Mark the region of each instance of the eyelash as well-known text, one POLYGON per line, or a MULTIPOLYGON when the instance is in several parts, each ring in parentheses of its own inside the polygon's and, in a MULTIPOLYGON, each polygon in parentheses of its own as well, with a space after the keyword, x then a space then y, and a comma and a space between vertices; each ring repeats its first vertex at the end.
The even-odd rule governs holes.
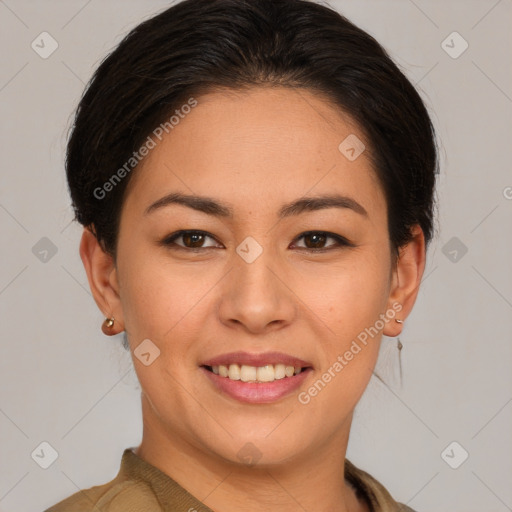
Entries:
MULTIPOLYGON (((216 247, 204 247, 190 248, 176 244, 175 240, 186 234, 194 234, 203 235, 211 238, 215 241, 215 237, 206 232, 197 230, 180 230, 170 235, 161 241, 161 244, 172 249, 183 250, 190 252, 201 252, 210 249, 216 249, 216 247)), ((348 240, 341 236, 330 232, 322 231, 308 231, 299 235, 295 240, 299 240, 305 236, 317 234, 324 235, 328 238, 333 238, 337 243, 325 248, 316 249, 304 248, 299 248, 300 250, 311 253, 322 253, 346 246, 347 247, 354 247, 354 244, 350 243, 348 240)))

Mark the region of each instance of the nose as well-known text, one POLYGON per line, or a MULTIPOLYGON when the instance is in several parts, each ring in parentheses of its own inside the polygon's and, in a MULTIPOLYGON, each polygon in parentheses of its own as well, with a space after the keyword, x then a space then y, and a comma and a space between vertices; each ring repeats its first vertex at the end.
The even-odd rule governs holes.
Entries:
POLYGON ((249 263, 236 255, 233 267, 226 277, 220 298, 220 305, 218 313, 222 322, 232 328, 236 326, 254 334, 259 334, 280 329, 291 323, 297 312, 297 298, 294 294, 286 273, 277 263, 270 253, 263 252, 255 261, 249 263))

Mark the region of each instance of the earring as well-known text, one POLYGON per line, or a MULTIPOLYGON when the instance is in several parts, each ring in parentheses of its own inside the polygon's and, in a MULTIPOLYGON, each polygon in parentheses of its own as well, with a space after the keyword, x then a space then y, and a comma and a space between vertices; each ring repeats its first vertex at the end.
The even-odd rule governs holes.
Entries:
POLYGON ((403 346, 403 345, 398 337, 397 342, 397 346, 399 358, 399 364, 400 382, 402 386, 402 368, 401 353, 403 346))
MULTIPOLYGON (((397 345, 399 360, 399 361, 400 382, 402 386, 402 368, 401 353, 403 346, 398 336, 397 341, 397 345)), ((403 320, 399 319, 395 319, 396 323, 403 324, 403 320)))
POLYGON ((101 327, 102 332, 106 335, 111 336, 115 334, 112 330, 115 321, 114 317, 109 318, 108 316, 104 321, 101 327))

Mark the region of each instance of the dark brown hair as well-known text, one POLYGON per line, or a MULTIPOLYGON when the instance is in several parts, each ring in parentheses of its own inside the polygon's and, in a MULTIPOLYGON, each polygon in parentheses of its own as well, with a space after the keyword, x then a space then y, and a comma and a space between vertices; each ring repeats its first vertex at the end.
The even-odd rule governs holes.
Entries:
POLYGON ((124 173, 105 194, 98 192, 129 161, 151 133, 192 97, 199 98, 201 94, 222 89, 242 90, 254 86, 282 86, 307 89, 328 98, 355 121, 365 135, 374 169, 383 188, 387 202, 390 245, 395 252, 411 239, 410 227, 419 223, 428 245, 432 237, 435 181, 438 170, 438 156, 433 125, 422 100, 414 87, 375 39, 330 8, 307 0, 184 0, 135 27, 97 69, 78 106, 67 149, 66 172, 76 220, 85 226, 92 226, 99 242, 115 259, 120 217, 124 194, 133 171, 124 173))

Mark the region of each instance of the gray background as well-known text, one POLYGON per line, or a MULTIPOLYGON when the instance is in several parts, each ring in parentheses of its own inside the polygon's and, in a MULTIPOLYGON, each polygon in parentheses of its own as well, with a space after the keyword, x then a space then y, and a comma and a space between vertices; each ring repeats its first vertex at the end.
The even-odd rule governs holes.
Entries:
MULTIPOLYGON (((331 1, 331 5, 377 38, 390 52, 425 98, 438 131, 441 147, 441 169, 439 184, 439 235, 431 247, 421 293, 402 334, 404 378, 402 387, 397 377, 396 340, 384 338, 378 368, 385 384, 374 377, 356 411, 347 457, 381 481, 397 499, 420 511, 495 512, 512 511, 512 274, 510 270, 512 221, 511 124, 512 98, 512 4, 510 0, 437 1, 415 0, 331 1), (447 54, 461 51, 463 40, 448 36, 456 30, 470 46, 457 59, 447 54), (449 466, 460 464, 465 449, 470 455, 456 470, 449 466)), ((78 251, 81 227, 73 223, 63 168, 64 149, 71 116, 87 80, 98 63, 134 25, 170 4, 163 1, 56 1, 0 0, 0 104, 1 108, 0 219, 1 232, 0 301, 1 356, 0 361, 0 511, 40 511, 84 487, 105 483, 116 476, 123 448, 139 445, 142 429, 139 391, 129 355, 120 347, 121 337, 107 338, 100 332, 102 317, 91 296, 78 251), (60 46, 45 60, 30 47, 43 30, 49 32, 60 46), (58 453, 58 459, 46 470, 31 455, 46 440, 58 453)))

